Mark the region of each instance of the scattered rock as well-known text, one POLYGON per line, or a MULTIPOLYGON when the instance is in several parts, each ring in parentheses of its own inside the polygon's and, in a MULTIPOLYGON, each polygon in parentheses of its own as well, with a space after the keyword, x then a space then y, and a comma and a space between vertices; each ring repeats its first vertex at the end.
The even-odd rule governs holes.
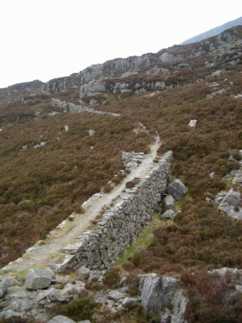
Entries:
POLYGON ((195 120, 190 120, 189 124, 188 125, 189 127, 194 128, 195 128, 197 124, 197 120, 193 119, 195 120))
POLYGON ((241 200, 241 196, 240 192, 236 192, 236 191, 231 190, 228 192, 221 192, 217 195, 216 200, 215 200, 217 204, 222 205, 228 205, 234 208, 238 208, 240 206, 241 200))
POLYGON ((104 273, 103 271, 93 270, 91 271, 90 272, 88 281, 89 283, 94 282, 98 282, 102 281, 102 280, 104 273))
POLYGON ((88 279, 90 274, 90 270, 87 267, 84 266, 80 267, 76 272, 78 280, 79 278, 82 281, 84 281, 88 279))
POLYGON ((53 317, 52 319, 47 322, 48 323, 74 323, 76 322, 72 320, 67 317, 60 315, 53 317))
POLYGON ((31 269, 27 275, 25 283, 26 289, 31 290, 35 290, 48 288, 54 280, 55 275, 54 275, 53 271, 48 268, 46 269, 31 269))
POLYGON ((134 306, 138 304, 139 304, 140 300, 138 298, 132 297, 125 297, 122 302, 122 306, 125 308, 129 308, 134 306))
POLYGON ((67 132, 69 132, 69 126, 67 125, 64 126, 64 131, 67 132))
POLYGON ((167 188, 168 193, 172 195, 175 199, 175 200, 179 200, 186 194, 188 190, 186 186, 184 185, 180 179, 175 179, 173 182, 168 185, 168 190, 167 188))
POLYGON ((145 312, 154 316, 160 316, 160 322, 181 323, 185 323, 185 316, 186 308, 188 301, 184 293, 179 284, 178 280, 172 277, 164 276, 160 276, 156 274, 152 273, 150 274, 142 275, 140 280, 141 302, 144 308, 145 312))
POLYGON ((41 142, 40 143, 33 146, 34 149, 42 148, 46 146, 47 144, 48 143, 43 141, 41 142))
POLYGON ((223 73, 223 71, 222 70, 218 70, 216 71, 211 74, 211 77, 220 77, 223 73))
POLYGON ((170 209, 167 210, 163 213, 161 215, 161 219, 167 219, 174 220, 174 219, 176 216, 176 212, 174 210, 170 209))
POLYGON ((87 291, 83 282, 77 282, 73 283, 69 283, 65 285, 64 289, 60 291, 60 299, 63 301, 67 302, 78 296, 78 297, 85 296, 87 295, 87 291))
POLYGON ((122 152, 122 161, 127 172, 131 172, 133 170, 138 167, 138 166, 143 160, 145 156, 143 152, 138 153, 134 152, 122 152))
POLYGON ((109 292, 108 297, 113 300, 116 301, 120 301, 120 300, 125 298, 127 296, 124 293, 118 290, 113 290, 109 292))
POLYGON ((215 175, 215 172, 211 172, 210 174, 209 172, 209 178, 213 179, 215 175))
POLYGON ((233 97, 236 99, 242 99, 242 94, 238 94, 233 97))
POLYGON ((88 135, 91 137, 94 136, 96 131, 93 129, 89 129, 88 131, 88 135))
POLYGON ((229 216, 238 219, 242 220, 242 209, 240 205, 241 205, 241 196, 240 192, 233 191, 233 189, 232 188, 229 192, 223 191, 218 193, 215 199, 215 203, 218 207, 219 209, 223 211, 229 216))
POLYGON ((6 295, 8 287, 7 286, 4 281, 1 281, 0 284, 0 298, 2 298, 6 295))
POLYGON ((169 209, 174 208, 175 204, 175 200, 172 195, 167 195, 164 199, 164 205, 166 209, 169 209))
POLYGON ((18 319, 23 317, 22 314, 10 309, 6 309, 8 310, 4 310, 0 312, 0 319, 7 320, 11 319, 12 321, 13 323, 14 321, 13 322, 14 318, 17 322, 17 318, 18 319))

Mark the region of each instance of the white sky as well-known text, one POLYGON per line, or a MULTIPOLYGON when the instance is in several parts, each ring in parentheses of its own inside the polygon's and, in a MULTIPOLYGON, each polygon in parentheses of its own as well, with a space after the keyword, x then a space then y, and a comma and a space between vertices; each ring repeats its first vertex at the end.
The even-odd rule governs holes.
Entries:
POLYGON ((120 57, 143 54, 147 52, 156 52, 163 48, 179 43, 189 38, 216 26, 242 16, 242 0, 168 0, 164 1, 160 0, 0 0, 0 88, 15 83, 37 79, 44 81, 57 77, 68 75, 96 63, 101 63, 109 59, 120 57))

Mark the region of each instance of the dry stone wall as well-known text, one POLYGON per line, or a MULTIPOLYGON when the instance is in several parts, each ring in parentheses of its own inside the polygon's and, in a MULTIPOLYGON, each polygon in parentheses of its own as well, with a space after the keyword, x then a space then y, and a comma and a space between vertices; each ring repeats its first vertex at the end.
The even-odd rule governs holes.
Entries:
MULTIPOLYGON (((77 244, 66 246, 66 261, 54 268, 57 272, 50 269, 50 263, 44 263, 39 269, 37 266, 29 267, 27 273, 18 270, 18 260, 15 261, 15 272, 11 271, 10 266, 3 276, 0 275, 0 319, 32 318, 33 317, 42 322, 47 322, 51 313, 50 311, 51 307, 57 304, 69 302, 75 298, 87 295, 87 291, 81 277, 77 274, 73 276, 68 274, 83 266, 88 272, 90 282, 99 276, 115 262, 117 258, 124 250, 136 237, 151 218, 153 213, 159 205, 167 188, 172 153, 168 152, 160 158, 157 162, 153 162, 149 171, 141 178, 135 180, 136 185, 131 189, 126 189, 113 203, 109 209, 101 215, 98 223, 87 232, 82 233, 77 244), (76 277, 74 281, 72 277, 76 277)), ((48 244, 45 246, 48 251, 48 244)))
POLYGON ((74 270, 81 266, 85 266, 91 269, 106 269, 110 267, 120 254, 135 238, 146 224, 151 218, 153 212, 157 209, 162 197, 162 193, 166 191, 172 154, 170 151, 160 159, 151 171, 151 173, 144 178, 135 186, 131 189, 126 190, 119 198, 112 207, 105 212, 100 220, 93 230, 87 232, 82 235, 79 245, 68 248, 67 252, 71 254, 67 262, 60 267, 59 271, 74 270))

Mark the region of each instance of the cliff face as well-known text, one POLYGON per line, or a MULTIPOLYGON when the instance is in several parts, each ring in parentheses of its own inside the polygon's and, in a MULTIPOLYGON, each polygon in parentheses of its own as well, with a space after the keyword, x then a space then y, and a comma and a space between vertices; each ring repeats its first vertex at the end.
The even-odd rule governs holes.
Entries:
POLYGON ((44 88, 44 83, 38 80, 34 80, 34 81, 16 84, 8 87, 0 89, 0 104, 5 104, 5 103, 22 101, 25 96, 34 96, 43 92, 44 88))
POLYGON ((23 102, 25 97, 38 95, 42 93, 50 95, 54 95, 67 91, 80 90, 80 97, 91 97, 101 93, 131 93, 141 94, 148 91, 154 91, 161 90, 165 87, 175 86, 185 82, 184 75, 189 73, 189 81, 193 79, 192 74, 197 80, 202 66, 204 70, 208 71, 235 65, 241 63, 242 51, 242 26, 227 30, 215 37, 193 44, 177 46, 162 50, 157 53, 150 53, 140 56, 136 56, 111 60, 101 64, 91 66, 78 73, 65 77, 53 79, 46 83, 36 81, 14 85, 4 89, 0 89, 0 103, 10 103, 18 101, 23 102), (182 80, 178 77, 181 73, 183 74, 182 80))

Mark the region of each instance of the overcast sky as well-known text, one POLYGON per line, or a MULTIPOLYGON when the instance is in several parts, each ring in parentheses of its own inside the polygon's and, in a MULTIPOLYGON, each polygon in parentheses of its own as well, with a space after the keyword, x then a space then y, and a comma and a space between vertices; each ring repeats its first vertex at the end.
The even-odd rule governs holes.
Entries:
POLYGON ((77 72, 90 65, 103 62, 109 59, 143 54, 147 52, 156 52, 161 49, 181 42, 195 35, 228 21, 242 16, 242 0, 231 0, 227 1, 221 0, 170 0, 166 1, 158 0, 0 0, 0 28, 1 32, 0 71, 0 88, 15 83, 37 79, 44 81, 77 72))

